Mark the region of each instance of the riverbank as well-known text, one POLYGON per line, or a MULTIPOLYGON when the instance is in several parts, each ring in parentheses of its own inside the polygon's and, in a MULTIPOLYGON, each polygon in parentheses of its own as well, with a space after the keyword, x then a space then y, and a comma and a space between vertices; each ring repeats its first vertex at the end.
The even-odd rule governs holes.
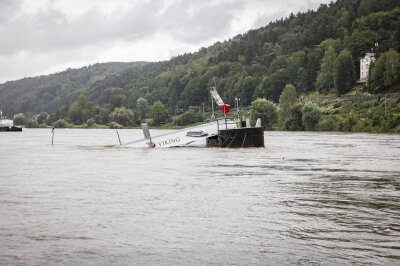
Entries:
MULTIPOLYGON (((347 100, 339 99, 325 99, 321 96, 318 101, 312 101, 317 104, 321 114, 315 128, 315 131, 347 132, 361 132, 384 133, 400 133, 400 97, 388 98, 347 100)), ((104 125, 98 124, 83 124, 75 125, 66 119, 59 126, 56 122, 56 128, 70 128, 117 129, 125 128, 128 129, 141 129, 140 124, 124 127, 113 122, 104 125)), ((150 129, 181 129, 201 124, 202 122, 179 125, 175 125, 173 118, 171 122, 156 126, 150 124, 150 129)), ((251 110, 245 109, 240 110, 240 117, 250 117, 251 110)), ((36 123, 32 126, 26 125, 27 128, 32 127, 45 128, 50 126, 43 123, 41 124, 36 123)), ((272 130, 282 130, 277 123, 272 128, 272 130)), ((204 113, 203 118, 212 116, 210 113, 204 113)), ((301 116, 297 119, 301 120, 301 116)))

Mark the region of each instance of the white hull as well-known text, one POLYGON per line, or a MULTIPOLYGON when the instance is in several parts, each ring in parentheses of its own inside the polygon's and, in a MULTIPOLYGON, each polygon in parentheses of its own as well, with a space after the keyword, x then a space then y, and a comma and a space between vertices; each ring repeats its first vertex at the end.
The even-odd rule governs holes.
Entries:
MULTIPOLYGON (((218 132, 218 127, 221 129, 225 129, 226 128, 224 120, 220 120, 218 125, 216 121, 214 121, 193 127, 167 133, 156 136, 152 136, 151 140, 155 146, 153 148, 163 148, 183 146, 193 145, 200 146, 206 146, 206 138, 212 135, 216 135, 218 132), (208 135, 192 137, 194 136, 187 136, 188 131, 199 131, 201 130, 208 135)), ((126 143, 122 143, 122 146, 126 147, 141 148, 151 147, 151 143, 149 139, 142 139, 126 143)), ((233 120, 228 120, 227 129, 236 128, 236 124, 233 120)))

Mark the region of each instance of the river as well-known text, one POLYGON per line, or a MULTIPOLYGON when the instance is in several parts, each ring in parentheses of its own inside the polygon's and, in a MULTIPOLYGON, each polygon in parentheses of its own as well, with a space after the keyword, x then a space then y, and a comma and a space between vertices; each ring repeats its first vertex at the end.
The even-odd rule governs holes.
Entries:
MULTIPOLYGON (((342 265, 353 264, 400 265, 400 134, 359 134, 292 132, 265 132, 265 148, 242 149, 194 148, 138 149, 107 146, 119 143, 115 130, 99 129, 56 129, 52 147, 50 129, 25 129, 21 132, 0 133, 0 265, 271 265, 342 265)), ((142 137, 141 130, 119 130, 123 142, 142 137)))

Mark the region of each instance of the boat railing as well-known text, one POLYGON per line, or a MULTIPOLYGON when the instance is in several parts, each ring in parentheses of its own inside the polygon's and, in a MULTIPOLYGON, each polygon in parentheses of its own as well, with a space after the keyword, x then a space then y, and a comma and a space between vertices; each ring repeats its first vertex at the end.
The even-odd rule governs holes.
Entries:
POLYGON ((225 126, 225 129, 228 129, 228 125, 233 125, 240 129, 241 125, 241 121, 239 118, 235 117, 228 117, 224 118, 216 118, 206 119, 205 122, 208 123, 213 122, 217 122, 217 126, 218 130, 219 130, 225 126))

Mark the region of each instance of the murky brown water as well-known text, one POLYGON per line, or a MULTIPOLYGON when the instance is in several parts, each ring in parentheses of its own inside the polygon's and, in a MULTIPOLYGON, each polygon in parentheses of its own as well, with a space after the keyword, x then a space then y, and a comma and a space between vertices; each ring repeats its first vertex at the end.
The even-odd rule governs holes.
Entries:
MULTIPOLYGON (((23 133, 0 133, 0 265, 112 265, 155 264, 174 265, 222 264, 245 265, 319 264, 323 265, 360 264, 396 265, 400 262, 400 135, 315 133, 265 132, 266 149, 171 148, 167 149, 146 149, 108 148, 103 146, 119 143, 114 130, 56 129, 55 144, 52 148, 50 129, 24 129, 23 133)), ((121 130, 122 141, 142 136, 140 130, 121 130)))

